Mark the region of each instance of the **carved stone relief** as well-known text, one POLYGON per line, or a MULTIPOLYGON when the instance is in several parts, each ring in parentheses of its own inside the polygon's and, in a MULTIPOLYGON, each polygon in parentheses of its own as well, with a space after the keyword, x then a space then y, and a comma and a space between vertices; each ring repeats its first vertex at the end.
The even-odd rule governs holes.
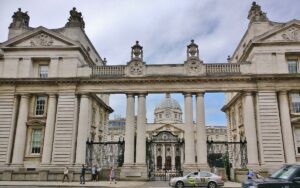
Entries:
POLYGON ((187 61, 186 65, 186 69, 188 74, 199 74, 201 71, 201 65, 199 61, 195 61, 191 60, 193 61, 187 61))
POLYGON ((134 75, 143 75, 144 68, 144 64, 140 61, 132 61, 131 63, 130 61, 129 68, 129 74, 134 75))
POLYGON ((282 39, 287 40, 292 40, 294 41, 299 40, 299 34, 300 36, 299 31, 299 29, 294 27, 293 27, 291 28, 290 28, 284 32, 281 36, 282 36, 282 39))
POLYGON ((31 46, 52 46, 54 41, 53 42, 53 38, 51 36, 44 34, 40 34, 38 35, 33 37, 30 41, 31 46))

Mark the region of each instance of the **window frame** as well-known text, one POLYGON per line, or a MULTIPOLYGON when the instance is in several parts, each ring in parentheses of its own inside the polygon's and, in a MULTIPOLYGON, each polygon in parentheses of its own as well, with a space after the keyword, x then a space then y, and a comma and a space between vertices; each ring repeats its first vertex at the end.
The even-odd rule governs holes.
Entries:
POLYGON ((48 100, 47 96, 43 95, 36 95, 34 99, 34 103, 33 116, 36 117, 44 117, 46 115, 47 107, 47 98, 48 100), (38 100, 39 97, 43 97, 44 99, 43 109, 43 113, 41 114, 37 114, 38 100))
POLYGON ((287 60, 287 64, 288 74, 295 74, 300 73, 300 57, 296 56, 289 56, 288 58, 287 56, 286 62, 287 60), (289 68, 293 66, 290 66, 291 61, 292 62, 295 62, 296 64, 296 70, 295 72, 291 71, 290 71, 291 69, 289 68))
POLYGON ((49 64, 48 64, 40 63, 42 64, 38 64, 38 77, 41 78, 48 78, 49 74, 49 64), (42 67, 47 67, 47 69, 46 74, 44 74, 46 73, 42 74, 43 70, 42 72, 42 67), (45 76, 41 76, 44 75, 47 75, 45 76))
POLYGON ((31 158, 32 157, 38 157, 38 158, 42 157, 43 151, 44 140, 45 134, 45 123, 41 121, 37 120, 30 120, 27 124, 27 142, 26 140, 27 145, 26 149, 25 158, 27 157, 31 158), (32 148, 33 130, 35 129, 39 129, 41 130, 40 141, 40 149, 39 153, 32 153, 32 148))
POLYGON ((299 100, 300 98, 300 92, 293 92, 295 91, 289 93, 289 99, 290 107, 289 109, 291 114, 300 114, 300 102, 293 102, 293 98, 292 95, 294 94, 298 94, 299 96, 299 100), (298 105, 298 110, 295 111, 294 104, 297 103, 298 105))

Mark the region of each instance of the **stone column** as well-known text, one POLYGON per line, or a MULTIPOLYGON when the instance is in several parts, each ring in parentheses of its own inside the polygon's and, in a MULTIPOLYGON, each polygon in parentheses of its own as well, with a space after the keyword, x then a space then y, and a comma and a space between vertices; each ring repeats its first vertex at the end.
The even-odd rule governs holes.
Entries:
POLYGON ((42 159, 42 164, 50 164, 51 160, 52 152, 53 139, 54 135, 54 131, 56 115, 56 108, 57 102, 56 95, 54 94, 50 94, 49 96, 47 113, 47 117, 46 124, 44 141, 42 159))
POLYGON ((165 144, 162 144, 162 156, 161 154, 162 158, 162 167, 164 168, 165 167, 165 163, 166 155, 165 156, 166 152, 165 144))
POLYGON ((175 145, 174 144, 170 145, 172 146, 172 169, 175 169, 175 153, 176 155, 175 150, 175 145))
POLYGON ((193 111, 192 100, 192 96, 190 93, 186 93, 185 96, 185 121, 184 126, 185 134, 184 132, 185 144, 185 165, 194 165, 195 163, 195 148, 194 139, 193 120, 193 111))
POLYGON ((127 94, 127 101, 126 118, 125 137, 125 142, 124 161, 124 165, 130 165, 134 164, 134 139, 135 135, 134 118, 134 111, 135 113, 134 106, 134 95, 132 94, 127 94))
POLYGON ((204 93, 197 93, 196 98, 196 123, 197 129, 196 127, 197 143, 196 149, 197 151, 197 163, 199 168, 208 168, 207 159, 207 150, 206 137, 205 118, 204 99, 204 93))
POLYGON ((259 163, 258 162, 258 156, 257 137, 256 132, 255 117, 254 106, 253 102, 253 98, 251 92, 247 92, 244 96, 244 102, 243 109, 244 115, 243 113, 244 121, 245 134, 247 141, 247 151, 248 163, 248 167, 252 168, 253 167, 258 167, 259 163))
POLYGON ((77 141, 76 154, 76 164, 83 164, 85 163, 86 147, 86 142, 88 137, 89 111, 89 96, 85 94, 83 94, 81 95, 80 104, 79 116, 78 127, 77 141))
POLYGON ((291 164, 296 162, 295 150, 294 145, 293 135, 290 116, 289 110, 287 92, 285 91, 281 91, 283 92, 279 92, 279 100, 280 106, 279 104, 280 115, 281 125, 284 148, 286 163, 291 164))
POLYGON ((137 125, 137 139, 136 160, 136 164, 140 164, 145 165, 146 163, 146 140, 145 136, 146 130, 146 99, 145 94, 139 94, 138 97, 138 106, 137 125))
POLYGON ((154 157, 153 155, 154 159, 153 158, 154 161, 154 168, 156 172, 157 168, 157 158, 156 151, 157 147, 156 149, 156 144, 155 142, 153 147, 154 147, 153 151, 154 149, 153 153, 154 151, 154 157))
POLYGON ((26 136, 27 130, 26 122, 27 122, 29 107, 29 95, 25 94, 24 93, 21 97, 19 111, 19 115, 17 123, 15 139, 14 148, 13 153, 12 164, 18 165, 22 165, 23 163, 24 156, 25 152, 26 136))

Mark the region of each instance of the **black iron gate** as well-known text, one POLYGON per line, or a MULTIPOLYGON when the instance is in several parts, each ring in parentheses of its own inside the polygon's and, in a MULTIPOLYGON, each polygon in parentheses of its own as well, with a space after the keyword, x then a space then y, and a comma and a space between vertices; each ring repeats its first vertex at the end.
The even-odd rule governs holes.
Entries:
POLYGON ((115 167, 119 167, 123 166, 124 158, 124 148, 125 144, 124 140, 118 140, 120 141, 102 142, 97 142, 87 141, 86 144, 87 148, 86 149, 86 162, 87 166, 98 165, 99 165, 103 168, 109 168, 113 166, 115 167))
POLYGON ((162 131, 156 135, 151 138, 146 140, 148 173, 148 178, 152 181, 158 180, 163 181, 168 181, 170 178, 180 176, 182 175, 182 166, 181 161, 183 161, 184 145, 184 140, 179 138, 175 135, 168 131, 162 131), (168 154, 170 147, 174 150, 172 153, 173 157, 168 154), (165 148, 160 151, 161 147, 165 148), (183 152, 180 151, 183 150, 183 152))
POLYGON ((245 140, 241 140, 238 142, 230 142, 207 140, 207 160, 210 167, 211 168, 225 168, 226 174, 229 179, 230 179, 230 168, 232 168, 232 166, 239 168, 246 168, 247 162, 248 164, 247 155, 247 141, 245 140))

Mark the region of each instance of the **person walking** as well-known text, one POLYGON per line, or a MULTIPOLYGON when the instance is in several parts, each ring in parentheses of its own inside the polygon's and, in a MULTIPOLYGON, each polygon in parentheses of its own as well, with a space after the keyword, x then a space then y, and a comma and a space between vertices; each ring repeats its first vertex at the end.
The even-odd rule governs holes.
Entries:
POLYGON ((91 171, 92 169, 92 181, 96 181, 96 165, 93 165, 91 171))
POLYGON ((84 164, 83 164, 81 169, 80 172, 80 184, 85 184, 85 173, 86 169, 84 164))
POLYGON ((64 170, 64 174, 62 182, 64 182, 65 178, 67 178, 69 183, 68 169, 68 167, 65 167, 64 170))
POLYGON ((98 165, 96 174, 97 178, 96 176, 97 181, 100 181, 100 173, 102 169, 100 165, 98 165))
POLYGON ((255 174, 250 168, 247 174, 247 178, 250 179, 254 179, 255 175, 255 174))
POLYGON ((116 185, 117 181, 116 183, 115 171, 113 167, 111 167, 110 174, 110 185, 112 181, 114 181, 116 185))

